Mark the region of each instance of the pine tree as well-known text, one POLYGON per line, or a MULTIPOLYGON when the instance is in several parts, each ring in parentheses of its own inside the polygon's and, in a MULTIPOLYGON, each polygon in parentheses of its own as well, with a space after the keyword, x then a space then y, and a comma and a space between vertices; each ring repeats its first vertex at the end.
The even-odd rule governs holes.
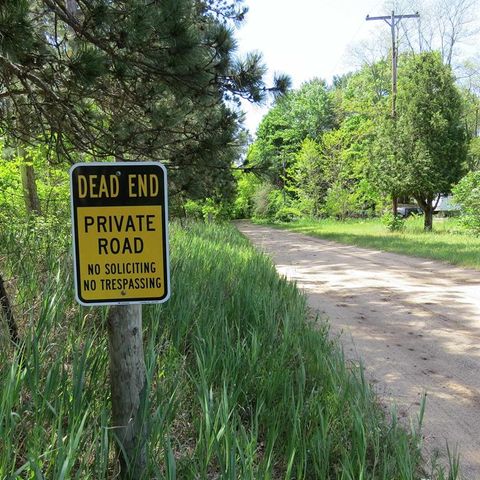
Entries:
POLYGON ((229 167, 236 152, 240 115, 237 105, 240 97, 259 102, 267 91, 262 79, 265 69, 259 55, 252 54, 243 59, 236 58, 233 26, 244 19, 246 11, 241 2, 217 0, 167 0, 147 2, 143 0, 69 0, 4 0, 0 5, 0 132, 23 143, 46 142, 51 148, 52 157, 75 160, 80 153, 93 155, 97 159, 107 158, 160 160, 170 166, 173 190, 188 191, 198 195, 212 187, 211 178, 222 178, 221 185, 231 182, 229 167))

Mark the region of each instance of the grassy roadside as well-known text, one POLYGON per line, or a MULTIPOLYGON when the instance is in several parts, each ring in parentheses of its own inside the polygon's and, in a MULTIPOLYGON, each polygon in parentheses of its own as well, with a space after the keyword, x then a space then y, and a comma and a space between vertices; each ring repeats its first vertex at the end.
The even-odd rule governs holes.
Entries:
POLYGON ((434 223, 434 231, 429 233, 423 232, 423 218, 410 218, 405 223, 405 230, 401 232, 389 232, 380 220, 349 220, 342 222, 331 220, 314 220, 304 219, 289 223, 272 225, 274 226, 347 244, 353 245, 437 260, 461 266, 480 270, 480 239, 466 234, 462 234, 455 219, 436 219, 434 223))
MULTIPOLYGON (((191 224, 186 227, 173 226, 171 238, 172 278, 172 299, 165 305, 144 307, 145 349, 150 394, 145 406, 145 420, 149 425, 149 461, 147 478, 191 480, 196 479, 409 479, 422 478, 417 436, 401 429, 395 420, 387 420, 360 371, 346 363, 337 345, 328 339, 326 329, 314 329, 306 319, 306 303, 294 286, 279 278, 269 260, 256 252, 233 227, 191 224)), ((0 255, 0 265, 9 279, 24 342, 22 351, 15 353, 4 340, 0 353, 0 479, 103 479, 115 477, 112 457, 114 434, 109 427, 108 365, 104 308, 80 308, 72 302, 71 275, 67 236, 50 228, 40 230, 24 229, 9 233, 0 232, 0 251, 16 255, 0 255)), ((439 472, 432 478, 444 478, 439 472)))

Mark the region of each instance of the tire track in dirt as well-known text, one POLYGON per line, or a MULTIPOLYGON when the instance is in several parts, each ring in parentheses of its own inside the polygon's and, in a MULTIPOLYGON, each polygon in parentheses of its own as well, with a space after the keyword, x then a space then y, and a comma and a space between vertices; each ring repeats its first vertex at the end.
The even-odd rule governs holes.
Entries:
POLYGON ((237 228, 259 248, 271 256, 279 272, 296 283, 307 294, 310 306, 329 321, 332 334, 340 336, 347 358, 364 363, 367 376, 386 405, 396 405, 399 416, 415 422, 423 394, 427 393, 427 406, 423 429, 425 453, 429 456, 436 452, 441 460, 446 461, 446 441, 452 451, 458 448, 463 478, 470 480, 480 479, 480 272, 455 267, 439 262, 344 245, 299 234, 238 221, 237 228))

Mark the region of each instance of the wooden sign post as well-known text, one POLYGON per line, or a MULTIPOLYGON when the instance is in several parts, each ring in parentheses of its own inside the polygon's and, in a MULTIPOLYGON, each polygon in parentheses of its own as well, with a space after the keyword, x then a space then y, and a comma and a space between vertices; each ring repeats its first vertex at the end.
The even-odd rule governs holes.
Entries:
POLYGON ((142 479, 146 464, 146 426, 143 422, 145 415, 141 410, 146 394, 146 375, 144 359, 141 304, 166 302, 170 295, 168 244, 168 218, 166 169, 161 164, 150 162, 120 162, 116 163, 84 163, 74 165, 70 171, 71 179, 72 219, 76 299, 82 306, 109 305, 108 324, 113 432, 118 442, 118 454, 122 479, 142 479))

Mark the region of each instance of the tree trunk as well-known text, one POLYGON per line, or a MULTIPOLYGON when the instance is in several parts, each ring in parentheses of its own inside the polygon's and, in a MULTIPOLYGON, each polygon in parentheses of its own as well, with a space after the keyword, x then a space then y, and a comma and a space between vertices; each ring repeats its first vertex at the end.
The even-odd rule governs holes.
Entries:
POLYGON ((144 360, 142 322, 142 305, 122 305, 110 307, 108 318, 108 325, 110 364, 111 398, 112 402, 112 418, 115 435, 118 441, 117 449, 121 470, 120 479, 139 480, 143 477, 146 466, 146 430, 144 410, 146 395, 146 370, 144 360))
POLYGON ((40 202, 38 195, 35 178, 34 170, 32 165, 24 164, 20 166, 21 172, 23 191, 26 209, 29 214, 41 215, 41 211, 40 202))
POLYGON ((4 314, 6 318, 11 340, 17 346, 19 342, 18 330, 13 314, 13 313, 5 287, 3 278, 0 273, 0 302, 1 310, 4 314))
MULTIPOLYGON (((430 199, 424 200, 426 199, 416 196, 415 197, 418 204, 422 209, 424 213, 424 231, 432 231, 433 227, 433 211, 437 207, 432 205, 434 199, 430 199)), ((438 204, 438 199, 437 202, 438 204)))
POLYGON ((398 199, 396 195, 394 194, 392 194, 392 213, 394 218, 396 217, 398 209, 398 199))
POLYGON ((433 206, 430 204, 425 204, 422 208, 424 211, 424 231, 428 231, 428 232, 432 231, 433 227, 433 206))

